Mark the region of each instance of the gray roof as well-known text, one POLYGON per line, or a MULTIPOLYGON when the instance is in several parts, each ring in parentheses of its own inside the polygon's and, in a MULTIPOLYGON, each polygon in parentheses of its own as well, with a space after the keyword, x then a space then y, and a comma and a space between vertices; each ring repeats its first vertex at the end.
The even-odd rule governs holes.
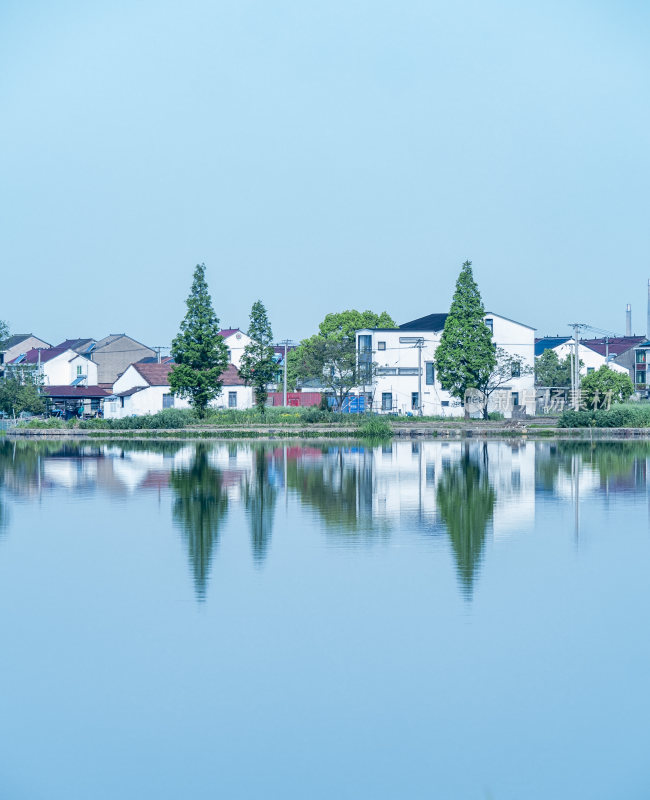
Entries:
POLYGON ((34 336, 31 332, 27 334, 15 334, 10 336, 6 339, 0 343, 0 351, 8 350, 18 345, 24 341, 32 337, 39 339, 41 341, 39 337, 34 336))

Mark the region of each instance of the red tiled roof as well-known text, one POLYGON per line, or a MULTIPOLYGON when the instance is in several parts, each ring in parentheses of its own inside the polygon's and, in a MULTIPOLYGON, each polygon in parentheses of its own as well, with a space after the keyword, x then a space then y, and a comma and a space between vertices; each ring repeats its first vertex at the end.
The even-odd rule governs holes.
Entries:
POLYGON ((234 329, 230 328, 232 329, 224 329, 219 332, 222 337, 226 338, 236 333, 241 332, 239 328, 234 329))
MULTIPOLYGON (((157 363, 153 364, 141 363, 136 363, 131 366, 147 381, 150 386, 169 386, 169 374, 176 364, 172 363, 157 363)), ((221 376, 224 386, 246 385, 244 381, 240 376, 235 366, 231 363, 221 376)))
MULTIPOLYGON (((23 357, 19 356, 10 363, 33 364, 37 364, 39 361, 39 352, 40 354, 40 362, 44 363, 49 361, 65 352, 70 348, 63 347, 53 347, 55 348, 43 349, 30 349, 23 357)), ((78 354, 74 353, 75 357, 78 354)))
POLYGON ((110 392, 99 386, 81 386, 59 385, 49 385, 43 387, 44 393, 50 397, 59 397, 80 398, 78 399, 104 397, 110 395, 110 392))
POLYGON ((610 337, 606 345, 605 338, 581 339, 580 343, 590 348, 604 356, 608 348, 609 355, 619 355, 632 347, 642 344, 647 338, 643 336, 630 336, 628 337, 610 337))

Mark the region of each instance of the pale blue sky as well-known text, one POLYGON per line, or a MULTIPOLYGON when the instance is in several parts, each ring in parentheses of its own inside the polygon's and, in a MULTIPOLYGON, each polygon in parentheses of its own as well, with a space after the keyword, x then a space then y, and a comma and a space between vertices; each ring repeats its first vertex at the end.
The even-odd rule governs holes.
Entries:
POLYGON ((646 2, 565 0, 418 2, 273 0, 97 2, 0 0, 0 262, 2 266, 0 314, 16 332, 33 331, 50 340, 125 331, 153 345, 168 343, 177 330, 196 261, 205 261, 215 307, 224 326, 247 327, 250 305, 260 297, 269 308, 276 338, 308 336, 327 312, 349 308, 388 310, 399 322, 448 308, 460 262, 470 257, 487 307, 551 333, 564 332, 574 319, 621 333, 626 302, 633 303, 633 328, 643 333, 650 260, 648 217, 650 99, 650 7, 646 2))

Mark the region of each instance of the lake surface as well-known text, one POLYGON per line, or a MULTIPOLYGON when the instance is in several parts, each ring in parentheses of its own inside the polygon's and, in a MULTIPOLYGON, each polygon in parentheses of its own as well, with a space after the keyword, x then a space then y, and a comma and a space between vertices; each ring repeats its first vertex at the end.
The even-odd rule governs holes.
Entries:
POLYGON ((77 444, 0 442, 0 797, 6 800, 165 798, 478 798, 507 799, 646 798, 650 795, 650 639, 647 626, 650 609, 650 445, 644 443, 402 442, 379 446, 143 443, 77 444))

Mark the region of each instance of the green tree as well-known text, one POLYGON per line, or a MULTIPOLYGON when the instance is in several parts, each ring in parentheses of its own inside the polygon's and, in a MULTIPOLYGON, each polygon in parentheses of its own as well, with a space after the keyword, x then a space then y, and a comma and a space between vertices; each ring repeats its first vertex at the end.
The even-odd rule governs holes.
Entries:
POLYGON ((268 386, 273 380, 277 372, 277 365, 274 357, 275 353, 272 345, 273 337, 271 327, 266 310, 262 302, 258 300, 253 304, 250 314, 250 320, 248 334, 252 341, 244 349, 240 364, 239 375, 253 388, 256 406, 260 412, 264 413, 268 392, 268 386))
MULTIPOLYGON (((495 368, 497 361, 491 333, 484 321, 485 311, 478 287, 473 277, 471 261, 464 261, 456 284, 456 288, 440 342, 434 357, 437 373, 442 387, 461 402, 465 401, 468 390, 478 388, 483 376, 490 373, 495 368)), ((469 418, 469 406, 465 403, 465 417, 469 418)))
POLYGON ((0 352, 2 349, 2 345, 9 336, 10 332, 8 324, 4 321, 0 319, 0 352))
POLYGON ((581 403, 591 409, 608 407, 610 403, 621 403, 627 401, 634 391, 634 387, 628 373, 617 373, 604 364, 596 371, 588 374, 581 379, 581 403))
POLYGON ((170 475, 170 486, 175 495, 173 507, 173 518, 182 532, 187 545, 189 558, 193 575, 195 591, 199 600, 205 600, 208 579, 214 550, 218 543, 220 532, 228 510, 228 499, 223 487, 222 473, 210 465, 206 445, 198 443, 191 466, 187 469, 174 469, 170 475))
POLYGON ((309 381, 314 381, 334 394, 340 408, 352 389, 372 380, 372 366, 370 362, 359 362, 356 350, 356 331, 367 328, 396 328, 395 323, 387 312, 377 314, 371 311, 348 310, 343 312, 328 314, 320 324, 318 333, 304 341, 288 355, 288 384, 293 387, 297 384, 309 381))
POLYGON ((10 416, 16 416, 24 411, 39 414, 45 411, 45 401, 40 392, 41 387, 37 373, 33 368, 26 368, 18 371, 12 368, 12 372, 0 381, 0 411, 10 416))
POLYGON ((572 363, 572 357, 568 354, 565 359, 560 360, 557 353, 554 349, 548 348, 535 361, 535 382, 537 386, 563 388, 571 386, 572 363))
MULTIPOLYGON (((534 370, 531 366, 523 364, 520 358, 499 347, 495 350, 496 359, 494 365, 480 371, 477 381, 477 402, 482 412, 483 419, 487 420, 489 416, 488 409, 490 398, 495 392, 500 390, 514 378, 530 375, 534 370)), ((467 400, 473 399, 471 390, 467 396, 467 400)))
POLYGON ((495 492, 489 481, 485 470, 470 458, 467 445, 460 461, 444 467, 437 489, 437 502, 441 517, 446 526, 456 561, 460 581, 466 598, 471 600, 476 573, 482 558, 487 526, 492 521, 496 497, 495 492))
POLYGON ((196 265, 190 294, 186 302, 187 312, 180 326, 180 331, 173 341, 171 351, 175 364, 169 376, 170 386, 173 394, 189 399, 200 418, 204 418, 209 402, 220 395, 222 388, 222 375, 228 365, 228 351, 223 338, 219 333, 219 320, 215 314, 205 278, 205 264, 196 265))

